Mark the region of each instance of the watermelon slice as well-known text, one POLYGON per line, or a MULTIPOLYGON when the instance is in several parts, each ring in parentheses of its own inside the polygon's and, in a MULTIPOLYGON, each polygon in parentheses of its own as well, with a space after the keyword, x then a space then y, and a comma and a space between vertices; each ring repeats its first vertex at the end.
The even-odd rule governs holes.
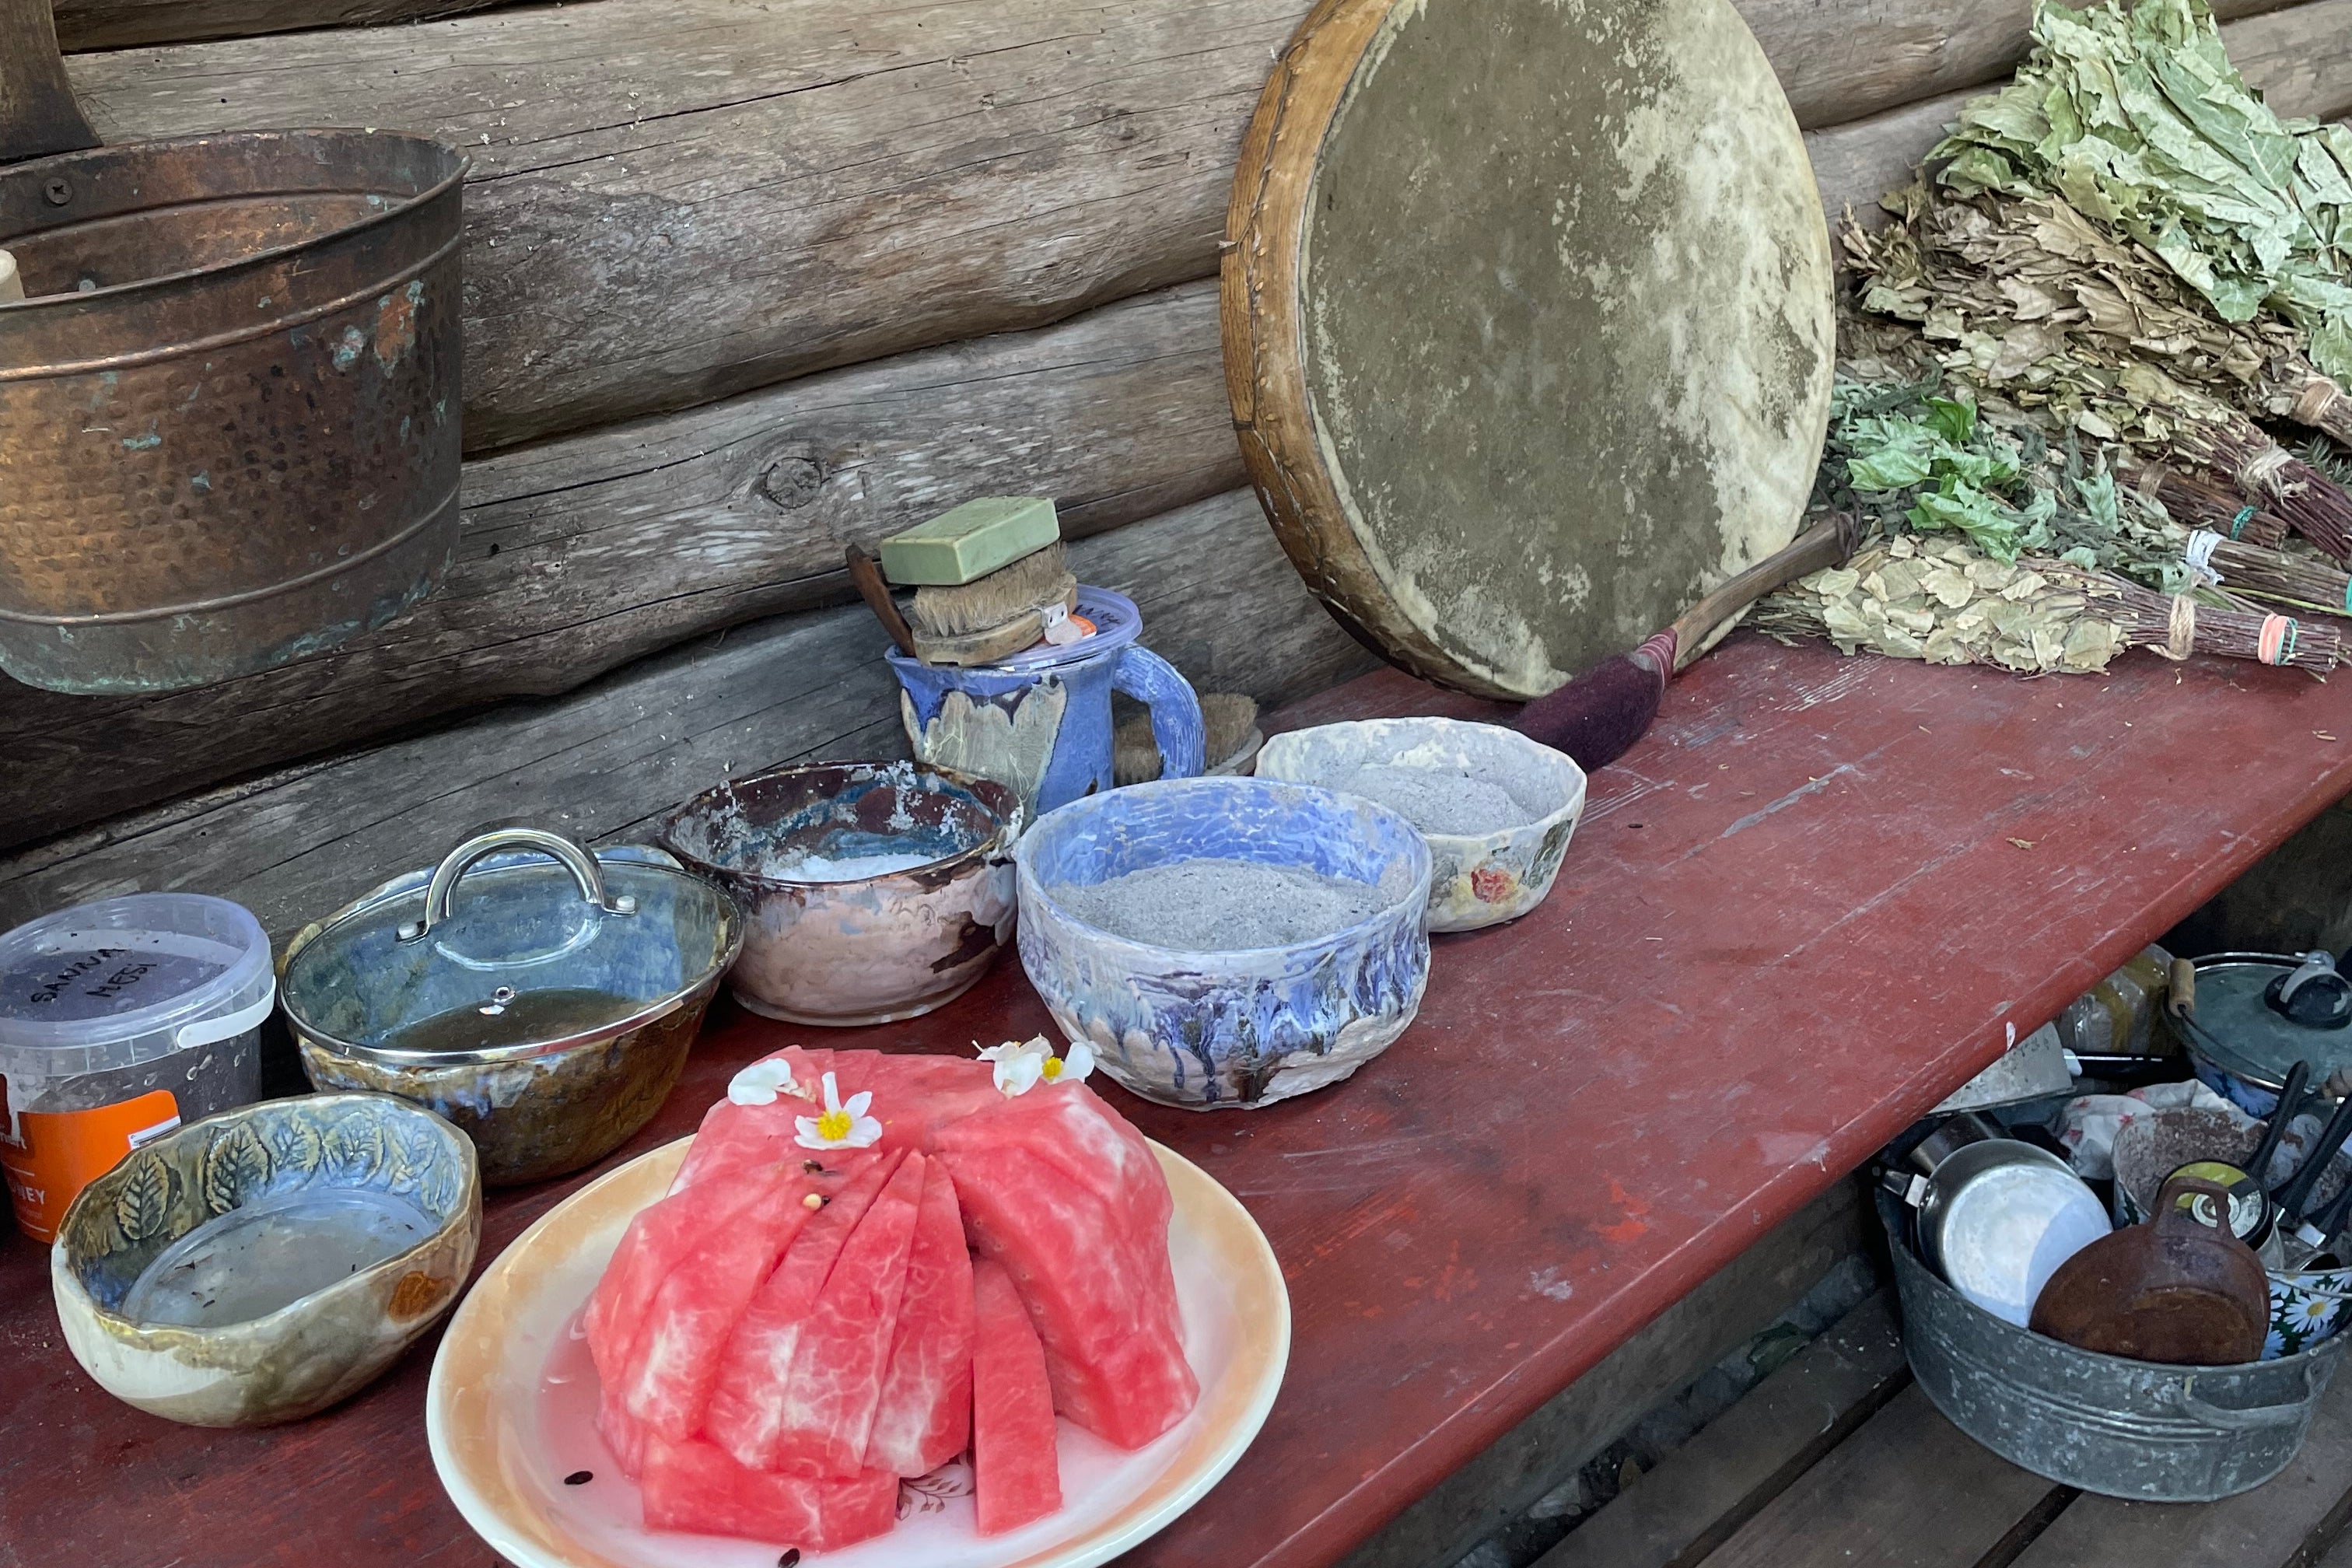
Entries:
POLYGON ((924 1476, 965 1450, 971 1432, 973 1321, 972 1268, 952 1180, 941 1162, 928 1164, 897 1331, 865 1458, 865 1465, 909 1478, 924 1476))
POLYGON ((1044 1347, 1010 1277, 1002 1267, 983 1259, 974 1268, 975 1338, 972 1363, 973 1430, 972 1451, 978 1529, 983 1536, 1011 1531, 1059 1510, 1061 1502, 1055 1423, 1044 1347))
POLYGON ((939 1156, 954 1179, 968 1233, 982 1256, 1002 1264, 1019 1291, 1044 1344, 1056 1409, 1075 1423, 1123 1448, 1138 1448, 1173 1426, 1196 1403, 1198 1386, 1185 1356, 1166 1244, 1164 1178, 1156 1165, 1129 1168, 1129 1184, 1160 1186, 1158 1202, 1148 1194, 1108 1198, 1068 1177, 1066 1156, 1073 1137, 1100 1140, 1091 1097, 1078 1086, 1043 1087, 959 1121, 940 1133, 939 1156))
MULTIPOLYGON (((767 1104, 741 1105, 723 1097, 708 1110, 672 1185, 673 1194, 694 1185, 713 1173, 775 1161, 798 1161, 809 1152, 796 1145, 797 1117, 812 1113, 813 1100, 797 1094, 781 1093, 767 1104)), ((788 1047, 761 1060, 782 1060, 792 1067, 796 1085, 814 1093, 834 1053, 788 1047)))
POLYGON ((583 1328, 601 1378, 608 1386, 617 1382, 629 1363, 646 1312, 662 1284, 707 1234, 730 1227, 744 1209, 762 1196, 761 1183, 720 1183, 692 1192, 676 1192, 639 1213, 633 1220, 600 1280, 583 1317, 583 1328))
POLYGON ((616 1382, 601 1380, 596 1418, 596 1428, 625 1474, 634 1479, 641 1477, 647 1437, 644 1426, 626 1411, 623 1391, 616 1382))
POLYGON ((811 1193, 825 1197, 849 1183, 849 1168, 845 1165, 813 1173, 803 1164, 772 1165, 744 1173, 741 1179, 757 1190, 730 1224, 705 1230, 656 1293, 621 1380, 628 1413, 658 1435, 678 1440, 698 1431, 730 1332, 812 1212, 802 1202, 811 1193))
POLYGON ((784 1420, 782 1396, 807 1319, 855 1228, 899 1165, 901 1155, 844 1152, 822 1157, 841 1165, 856 1160, 857 1176, 814 1216, 741 1315, 725 1346, 705 1416, 708 1435, 740 1462, 764 1468, 779 1445, 784 1420))
POLYGON ((986 1114, 1007 1129, 1017 1127, 1027 1149, 1060 1173, 1072 1187, 1097 1194, 1112 1212, 1117 1237, 1127 1246, 1126 1261, 1148 1285, 1150 1300, 1165 1309, 1171 1330, 1181 1342, 1182 1331, 1167 1242, 1173 1206, 1164 1173, 1146 1139, 1082 1082, 1042 1087, 991 1108, 986 1114))
POLYGON ((795 1475, 849 1476, 862 1467, 898 1323, 925 1181, 926 1160, 909 1153, 854 1229, 801 1328, 789 1374, 775 1394, 779 1419, 772 1442, 761 1454, 761 1468, 795 1475))
POLYGON ((649 1528, 751 1538, 779 1547, 814 1552, 839 1548, 888 1531, 895 1523, 899 1481, 887 1472, 865 1471, 845 1479, 814 1479, 785 1478, 745 1468, 716 1445, 697 1438, 680 1442, 656 1437, 648 1444, 641 1486, 645 1522, 649 1528))

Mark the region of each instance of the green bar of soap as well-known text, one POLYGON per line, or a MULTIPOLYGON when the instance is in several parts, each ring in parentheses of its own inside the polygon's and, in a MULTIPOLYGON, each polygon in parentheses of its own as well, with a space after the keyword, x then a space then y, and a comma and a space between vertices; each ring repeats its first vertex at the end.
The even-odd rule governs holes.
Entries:
POLYGON ((880 563, 889 581, 903 585, 951 585, 970 583, 1040 550, 1060 538, 1055 501, 1045 498, 983 497, 968 501, 941 515, 885 539, 879 546, 880 563))

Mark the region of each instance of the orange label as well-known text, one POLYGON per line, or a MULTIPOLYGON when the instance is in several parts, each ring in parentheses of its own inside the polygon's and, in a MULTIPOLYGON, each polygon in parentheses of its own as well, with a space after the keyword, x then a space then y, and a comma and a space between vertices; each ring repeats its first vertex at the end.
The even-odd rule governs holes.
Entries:
POLYGON ((170 1090, 159 1089, 107 1107, 66 1112, 21 1112, 17 1135, 12 1139, 0 1125, 0 1170, 5 1170, 19 1227, 37 1241, 50 1242, 69 1204, 84 1186, 113 1167, 133 1148, 180 1125, 176 1101, 170 1090))

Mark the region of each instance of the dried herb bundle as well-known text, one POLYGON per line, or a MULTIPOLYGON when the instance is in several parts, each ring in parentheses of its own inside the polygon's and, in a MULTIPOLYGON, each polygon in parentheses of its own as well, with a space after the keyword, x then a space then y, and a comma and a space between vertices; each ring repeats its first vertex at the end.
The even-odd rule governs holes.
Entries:
POLYGON ((2113 0, 2075 11, 2043 0, 2032 20, 2035 47, 2007 89, 1968 105, 1955 132, 1931 156, 1951 161, 1941 178, 1957 192, 2058 196, 2112 232, 2146 245, 2225 322, 2248 322, 2268 309, 2302 332, 2311 362, 2334 376, 2352 373, 2352 131, 2275 116, 2231 65, 2211 14, 2202 0, 2140 0, 2127 10, 2113 0))
POLYGON ((2327 672, 2341 652, 2336 630, 2187 595, 2166 595, 2110 574, 2027 555, 2012 564, 1995 561, 1964 539, 1922 540, 1900 536, 1866 547, 1843 567, 1812 574, 1759 603, 1746 624, 1778 637, 1822 636, 1849 655, 1862 649, 1934 663, 1990 665, 2026 673, 2089 673, 2103 670, 2126 647, 2146 647, 2177 658, 2199 652, 2327 672))
POLYGON ((1775 636, 1823 636, 1849 656, 1862 649, 1934 663, 1990 665, 2021 672, 2096 672, 2130 644, 2129 631, 2121 616, 2102 612, 2084 593, 2029 564, 1997 562, 1965 539, 1922 540, 1901 536, 1866 546, 1843 567, 1811 575, 1759 602, 1745 624, 1775 636))
POLYGON ((2169 591, 2186 584, 2182 555, 2189 533, 2144 487, 2121 486, 2100 448, 2085 453, 2074 434, 2053 445, 2033 425, 1985 416, 1964 388, 1948 392, 1933 378, 1876 383, 1846 376, 1832 390, 1831 424, 1815 484, 1815 508, 1849 513, 1887 536, 1956 531, 1997 562, 2014 563, 2023 552, 2056 556, 2084 569, 2127 571, 2169 591))
POLYGON ((2293 609, 2340 616, 2352 616, 2352 576, 2324 560, 2216 538, 2206 548, 2209 571, 2234 598, 2264 600, 2293 609))
POLYGON ((2289 527, 2283 518, 2242 499, 2236 491, 2202 474, 2181 471, 2119 452, 2114 463, 2118 478, 2143 500, 2157 502, 2175 520, 2189 526, 2214 531, 2229 541, 2273 550, 2286 538, 2289 527))
POLYGON ((1859 302, 1866 310, 1915 323, 1941 351, 1945 364, 1994 388, 2014 382, 2032 389, 2065 379, 2066 361, 2105 373, 2083 390, 2093 392, 2126 366, 2144 360, 2160 363, 2168 376, 2252 417, 2292 420, 2352 437, 2352 401, 2304 355, 2302 333, 2276 317, 2224 322, 2143 244, 2113 237, 2059 197, 1982 193, 1966 198, 1922 181, 1883 199, 1898 222, 1875 236, 1852 225, 1842 238, 1853 264, 1866 280, 1859 302))
MULTIPOLYGON (((2164 595, 2123 579, 2078 574, 2079 585, 2103 613, 2115 615, 2133 645, 2151 648, 2178 659, 2198 652, 2297 668, 2323 676, 2335 667, 2340 653, 2340 635, 2336 629, 2279 615, 2248 611, 2188 595, 2164 595)), ((2062 581, 2070 574, 2063 566, 2056 571, 2062 581)))

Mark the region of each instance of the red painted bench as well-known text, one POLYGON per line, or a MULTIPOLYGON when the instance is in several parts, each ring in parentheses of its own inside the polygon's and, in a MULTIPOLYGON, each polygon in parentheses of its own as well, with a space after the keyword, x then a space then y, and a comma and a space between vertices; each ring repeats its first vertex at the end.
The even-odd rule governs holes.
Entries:
MULTIPOLYGON (((1253 1209, 1282 1259, 1295 1302, 1294 1357, 1273 1416, 1233 1478, 1129 1562, 1179 1568, 1311 1568, 1339 1557, 1997 1055, 2351 787, 2352 690, 2294 673, 2131 655, 2107 678, 2034 679, 1838 656, 1739 637, 1678 681, 1651 737, 1594 781, 1591 805, 1550 900, 1513 927, 1440 939, 1422 1017, 1391 1051, 1342 1086, 1258 1112, 1193 1115, 1118 1100, 1147 1131, 1205 1166, 1253 1209)), ((15 1235, 0 1244, 0 1565, 481 1564, 489 1555, 444 1498, 426 1457, 421 1411, 431 1346, 340 1411, 278 1432, 217 1433, 178 1427, 116 1405, 79 1373, 55 1329, 43 1253, 15 1235)), ((956 1049, 1040 1030, 1048 1020, 1011 962, 936 1016, 824 1041, 956 1049)), ((622 1158, 689 1130, 740 1061, 806 1031, 739 1017, 706 1039, 670 1105, 622 1158)), ((1282 728, 1341 717, 1486 709, 1381 672, 1279 714, 1282 728)), ((493 1198, 484 1239, 486 1259, 583 1178, 493 1198)))

